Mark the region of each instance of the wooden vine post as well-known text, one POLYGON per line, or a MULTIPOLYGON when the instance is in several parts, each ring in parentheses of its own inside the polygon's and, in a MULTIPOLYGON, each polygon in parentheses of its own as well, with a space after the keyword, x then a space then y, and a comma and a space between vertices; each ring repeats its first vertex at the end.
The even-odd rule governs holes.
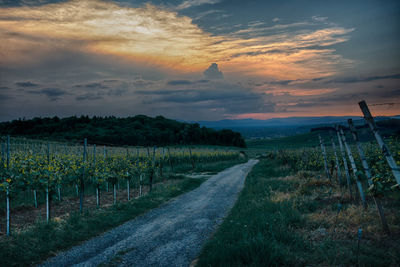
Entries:
POLYGON ((190 159, 192 164, 192 168, 194 171, 195 167, 195 163, 194 159, 192 155, 191 147, 189 145, 189 149, 190 159))
POLYGON ((337 125, 336 127, 335 127, 338 139, 338 141, 341 153, 342 158, 345 171, 347 184, 348 186, 350 196, 351 198, 353 194, 352 193, 351 181, 350 176, 349 169, 342 142, 342 138, 341 140, 339 129, 337 125))
POLYGON ((366 208, 366 204, 365 197, 363 190, 362 184, 358 176, 357 169, 351 150, 346 140, 345 135, 342 128, 339 128, 343 143, 344 143, 346 149, 351 165, 358 189, 361 201, 362 201, 362 205, 366 208))
POLYGON ((148 186, 150 186, 149 190, 150 192, 152 191, 153 183, 153 178, 155 171, 155 158, 156 150, 156 146, 154 146, 153 149, 152 168, 151 166, 149 180, 150 185, 148 186))
MULTIPOLYGON (((10 236, 10 200, 9 187, 7 184, 6 193, 6 232, 7 236, 10 236)), ((9 172, 10 162, 10 137, 8 134, 7 138, 6 157, 6 166, 7 172, 9 172)))
POLYGON ((319 135, 319 139, 322 152, 324 161, 325 172, 327 177, 331 182, 331 178, 328 168, 326 153, 325 147, 323 143, 323 141, 321 135, 319 135))
MULTIPOLYGON (((96 180, 96 205, 98 209, 100 205, 99 186, 100 186, 98 181, 98 177, 94 177, 96 180)), ((94 175, 97 175, 96 168, 96 144, 94 144, 93 149, 93 171, 94 175)))
POLYGON ((167 149, 168 154, 168 158, 171 169, 172 173, 173 171, 173 165, 172 161, 169 146, 167 149))
MULTIPOLYGON (((103 159, 105 163, 107 153, 105 144, 103 147, 103 159)), ((109 183, 108 181, 104 181, 106 182, 106 192, 109 192, 109 183)))
POLYGON ((335 158, 335 162, 337 174, 338 182, 339 180, 339 185, 342 185, 342 177, 340 167, 339 159, 337 155, 336 147, 335 143, 333 139, 333 137, 331 134, 330 138, 331 136, 331 141, 332 145, 335 158))
MULTIPOLYGON (((372 176, 365 156, 364 151, 359 140, 358 135, 354 126, 352 119, 348 119, 348 124, 354 140, 356 144, 361 160, 363 168, 367 178, 368 183, 371 187, 372 183, 372 176)), ((377 197, 373 196, 374 201, 376 205, 378 211, 384 231, 388 234, 390 234, 390 232, 389 227, 382 208, 381 202, 377 197)))
MULTIPOLYGON (((46 190, 46 222, 49 223, 50 217, 50 211, 49 188, 49 180, 47 181, 46 190)), ((47 142, 47 164, 50 165, 50 144, 51 143, 47 142)))
POLYGON ((82 173, 80 181, 80 189, 79 194, 80 200, 80 204, 79 209, 81 214, 83 211, 83 207, 84 189, 84 184, 85 174, 86 170, 85 169, 87 148, 87 140, 85 137, 84 141, 83 156, 83 158, 82 173))
POLYGON ((391 154, 389 149, 383 140, 383 139, 378 131, 377 126, 371 113, 365 101, 360 101, 359 105, 364 115, 364 117, 367 122, 377 141, 377 142, 381 149, 391 169, 397 183, 398 184, 400 185, 400 170, 391 154))

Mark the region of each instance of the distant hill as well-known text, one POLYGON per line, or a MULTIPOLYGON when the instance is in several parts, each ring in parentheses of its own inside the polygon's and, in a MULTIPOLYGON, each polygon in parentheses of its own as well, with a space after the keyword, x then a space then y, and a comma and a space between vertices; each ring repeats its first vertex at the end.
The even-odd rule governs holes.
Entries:
MULTIPOLYGON (((282 137, 309 132, 312 128, 328 126, 332 126, 334 124, 340 124, 347 125, 347 121, 349 118, 353 119, 355 125, 363 125, 364 121, 363 117, 357 116, 327 116, 323 117, 299 117, 277 118, 264 120, 248 119, 229 120, 211 121, 198 121, 199 125, 217 129, 227 128, 241 133, 246 138, 273 138, 282 137)), ((380 121, 395 118, 400 119, 400 116, 395 116, 393 117, 375 117, 376 121, 380 121)))
MULTIPOLYGON (((311 128, 307 133, 295 134, 288 136, 279 138, 267 139, 259 139, 247 140, 247 146, 250 148, 279 149, 309 147, 319 147, 319 136, 320 134, 326 145, 331 146, 331 135, 337 143, 337 137, 335 132, 333 130, 332 126, 326 126, 311 128)), ((377 120, 378 129, 381 135, 385 138, 392 136, 400 136, 400 119, 395 119, 390 119, 377 120)), ((375 142, 375 138, 368 125, 358 121, 358 125, 356 127, 360 141, 365 142, 371 141, 375 142)), ((353 139, 347 127, 345 127, 345 134, 351 144, 353 139)))
POLYGON ((35 118, 28 120, 22 119, 0 123, 0 135, 24 136, 23 137, 58 140, 82 140, 86 137, 91 143, 118 145, 138 145, 142 146, 159 145, 199 144, 229 146, 245 147, 245 143, 240 133, 225 129, 218 130, 202 127, 196 123, 188 123, 180 122, 159 116, 153 118, 143 115, 139 115, 134 117, 121 118, 113 117, 88 117, 88 116, 60 118, 56 117, 50 118, 35 118))

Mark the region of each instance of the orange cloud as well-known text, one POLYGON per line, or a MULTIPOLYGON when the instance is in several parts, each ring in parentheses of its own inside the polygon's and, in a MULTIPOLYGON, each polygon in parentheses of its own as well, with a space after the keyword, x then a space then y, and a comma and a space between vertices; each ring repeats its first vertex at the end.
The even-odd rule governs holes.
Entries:
POLYGON ((180 15, 174 11, 159 8, 149 4, 137 8, 118 5, 112 2, 99 0, 70 0, 70 1, 33 7, 0 8, 1 61, 5 63, 12 62, 22 62, 35 56, 39 58, 46 56, 46 49, 60 48, 65 49, 77 49, 85 52, 119 56, 133 61, 156 65, 168 70, 180 72, 201 72, 212 62, 218 62, 225 73, 237 74, 258 77, 269 77, 277 79, 303 79, 330 76, 353 63, 336 54, 334 50, 327 47, 331 45, 347 41, 346 35, 353 30, 333 27, 318 30, 273 34, 264 37, 260 32, 276 28, 283 29, 300 26, 304 24, 278 25, 268 28, 258 28, 254 25, 245 30, 216 36, 206 32, 192 22, 191 18, 180 15), (318 45, 319 49, 311 48, 318 45))

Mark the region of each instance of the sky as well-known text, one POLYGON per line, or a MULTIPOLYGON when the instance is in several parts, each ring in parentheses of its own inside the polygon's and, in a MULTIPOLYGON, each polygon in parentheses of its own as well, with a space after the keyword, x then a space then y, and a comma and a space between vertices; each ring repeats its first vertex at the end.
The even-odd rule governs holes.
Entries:
POLYGON ((400 115, 400 1, 374 0, 322 0, 254 0, 250 1, 226 0, 159 0, 149 1, 127 0, 0 0, 0 121, 31 117, 87 115, 127 117, 142 114, 152 116, 162 115, 169 118, 191 121, 251 118, 260 119, 288 117, 362 115, 357 103, 365 99, 374 115, 400 115))

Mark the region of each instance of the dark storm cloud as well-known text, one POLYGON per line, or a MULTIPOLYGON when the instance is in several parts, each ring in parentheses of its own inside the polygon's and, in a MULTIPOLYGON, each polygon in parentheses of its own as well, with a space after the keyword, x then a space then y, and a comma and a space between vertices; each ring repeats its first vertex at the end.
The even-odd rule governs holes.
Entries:
POLYGON ((16 82, 15 84, 20 87, 35 87, 39 86, 38 84, 34 83, 27 81, 29 82, 16 82))
POLYGON ((0 87, 0 90, 9 90, 10 88, 5 86, 1 86, 3 87, 0 87))
POLYGON ((351 83, 368 82, 377 80, 390 79, 400 79, 400 74, 394 74, 392 75, 375 76, 363 77, 349 77, 334 79, 326 81, 325 83, 351 83))

